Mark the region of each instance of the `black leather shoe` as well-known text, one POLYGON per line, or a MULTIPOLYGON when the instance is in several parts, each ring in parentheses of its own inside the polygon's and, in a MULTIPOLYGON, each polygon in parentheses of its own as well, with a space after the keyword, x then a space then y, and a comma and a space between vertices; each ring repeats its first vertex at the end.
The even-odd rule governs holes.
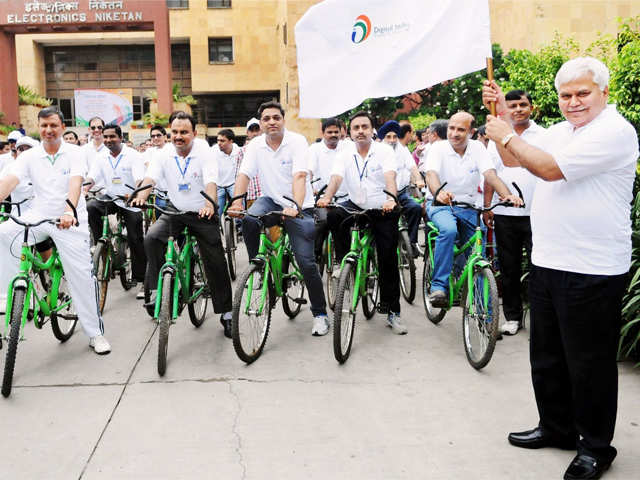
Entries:
POLYGON ((445 308, 449 306, 449 299, 447 295, 444 291, 440 290, 436 290, 429 294, 429 301, 433 307, 438 308, 445 308))
POLYGON ((589 479, 599 479, 605 471, 610 467, 611 463, 601 462, 590 456, 583 454, 578 454, 573 460, 566 471, 564 477, 565 480, 589 479))
POLYGON ((225 320, 221 315, 220 320, 220 321, 224 329, 224 333, 225 337, 230 338, 232 338, 232 334, 231 319, 227 320, 225 320))
POLYGON ((534 429, 522 432, 513 432, 508 435, 508 440, 511 445, 522 448, 536 449, 548 447, 553 447, 570 450, 575 450, 576 446, 575 440, 568 439, 560 440, 545 434, 542 428, 538 426, 534 429))

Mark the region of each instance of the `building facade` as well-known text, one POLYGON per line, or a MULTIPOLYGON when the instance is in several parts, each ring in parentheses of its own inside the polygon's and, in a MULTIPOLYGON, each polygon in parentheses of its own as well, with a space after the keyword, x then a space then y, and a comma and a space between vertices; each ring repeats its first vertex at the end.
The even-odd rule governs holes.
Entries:
MULTIPOLYGON (((167 0, 169 11, 173 81, 179 84, 183 94, 192 94, 198 102, 192 111, 208 135, 215 135, 219 129, 232 127, 238 134, 243 134, 246 121, 253 116, 258 105, 266 100, 279 99, 287 109, 287 127, 304 133, 310 141, 319 136, 319 121, 297 118, 299 103, 294 28, 297 21, 316 0, 167 0)), ((155 89, 153 32, 113 32, 59 33, 15 36, 18 64, 18 82, 53 100, 69 119, 69 126, 74 124, 73 90, 77 88, 133 88, 134 121, 150 110, 149 92, 155 89)), ((594 40, 599 32, 616 34, 616 17, 640 15, 640 3, 636 0, 490 0, 493 41, 501 44, 506 51, 512 48, 535 49, 552 38, 555 30, 564 35, 572 35, 584 46, 594 40)))

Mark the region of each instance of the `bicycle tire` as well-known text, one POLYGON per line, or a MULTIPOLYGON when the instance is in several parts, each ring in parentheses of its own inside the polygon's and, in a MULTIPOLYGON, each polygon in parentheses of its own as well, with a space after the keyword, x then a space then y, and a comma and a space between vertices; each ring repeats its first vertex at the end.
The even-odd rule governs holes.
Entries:
POLYGON ((174 279, 172 272, 168 272, 163 275, 160 309, 158 317, 159 328, 158 343, 158 348, 157 371, 160 376, 164 376, 166 371, 168 347, 169 329, 172 318, 172 299, 173 293, 172 288, 174 279))
POLYGON ((326 280, 327 298, 327 303, 330 309, 334 310, 335 306, 337 286, 339 278, 334 277, 334 270, 339 270, 340 266, 337 260, 335 250, 333 247, 333 241, 330 232, 325 242, 326 244, 326 266, 327 276, 326 280))
MULTIPOLYGON (((240 359, 248 364, 258 359, 262 353, 269 333, 272 305, 270 298, 272 290, 268 287, 261 317, 263 325, 251 320, 251 316, 240 311, 245 302, 245 294, 248 290, 250 280, 254 274, 253 281, 263 282, 269 280, 264 278, 264 265, 252 263, 240 276, 233 299, 232 318, 232 340, 235 352, 240 359), (256 340, 250 344, 251 337, 256 340), (244 330, 249 330, 248 335, 244 330)), ((252 295, 252 305, 259 306, 259 295, 252 295)), ((253 293, 261 293, 253 283, 253 293)))
POLYGON ((122 288, 126 291, 130 290, 135 284, 133 278, 131 254, 131 250, 128 241, 125 237, 119 239, 117 257, 119 261, 117 265, 119 269, 119 277, 122 288))
MULTIPOLYGON (((299 299, 304 299, 305 286, 304 281, 299 278, 295 277, 293 278, 286 279, 282 282, 286 282, 283 286, 282 306, 285 313, 290 319, 296 318, 301 309, 301 304, 295 302, 292 298, 299 299), (291 298, 289 295, 290 290, 295 290, 294 293, 295 297, 291 298)), ((283 274, 291 273, 290 270, 293 265, 292 259, 286 254, 283 259, 282 268, 283 274)))
POLYGON ((334 358, 341 364, 345 363, 349 357, 351 351, 355 326, 356 313, 357 309, 352 309, 353 292, 355 284, 354 272, 353 271, 354 266, 350 263, 345 263, 342 269, 337 289, 334 316, 333 341, 334 358))
POLYGON ((109 250, 107 246, 103 241, 99 241, 95 247, 92 260, 93 264, 93 273, 97 281, 98 307, 101 315, 103 312, 105 307, 110 277, 110 272, 108 271, 107 262, 109 255, 109 250))
POLYGON ((203 264, 201 257, 194 252, 191 258, 191 263, 190 294, 191 297, 196 290, 204 286, 204 290, 194 302, 188 304, 188 311, 191 323, 198 329, 203 323, 206 316, 208 300, 210 296, 203 264))
POLYGON ((66 278, 63 276, 60 282, 58 296, 59 301, 63 303, 71 299, 71 303, 63 311, 54 313, 50 316, 52 332, 56 339, 63 343, 71 338, 75 330, 78 319, 77 314, 74 309, 70 293, 68 291, 66 278))
POLYGON ((364 315, 367 320, 371 319, 375 315, 379 297, 379 288, 377 252, 375 245, 371 244, 370 251, 367 261, 365 270, 367 273, 366 279, 367 285, 366 284, 365 294, 362 298, 362 306, 364 315), (369 272, 376 272, 371 276, 369 272))
POLYGON ((153 318, 155 313, 155 303, 151 305, 147 305, 150 303, 151 297, 151 292, 145 285, 144 292, 144 302, 145 306, 144 307, 148 315, 153 318))
POLYGON ((398 264, 400 276, 400 285, 402 294, 405 300, 410 304, 412 304, 415 298, 416 288, 416 272, 415 261, 413 257, 411 244, 406 230, 400 233, 397 250, 398 254, 398 264))
POLYGON ((422 290, 423 304, 427 318, 434 324, 439 324, 444 317, 447 311, 446 309, 433 307, 429 299, 429 295, 431 292, 431 282, 433 269, 428 252, 425 252, 425 257, 423 271, 422 290))
POLYGON ((235 253, 236 251, 235 227, 233 218, 227 217, 225 220, 224 236, 225 234, 225 253, 227 261, 230 277, 232 281, 235 281, 237 276, 237 265, 235 253))
POLYGON ((472 367, 478 370, 486 366, 490 361, 494 351, 498 335, 499 317, 499 300, 495 278, 490 266, 474 268, 473 275, 474 294, 473 299, 474 312, 481 312, 472 315, 469 310, 469 294, 467 285, 465 284, 461 298, 464 303, 462 320, 463 334, 463 342, 467 359, 472 367), (482 291, 478 291, 480 286, 483 290, 485 279, 488 284, 489 304, 485 305, 481 297, 482 291), (476 349, 472 343, 472 332, 476 327, 480 341, 480 346, 476 349))
POLYGON ((22 316, 24 305, 26 292, 24 288, 14 288, 10 325, 11 325, 6 357, 1 393, 5 398, 9 396, 11 392, 18 344, 19 340, 22 316))

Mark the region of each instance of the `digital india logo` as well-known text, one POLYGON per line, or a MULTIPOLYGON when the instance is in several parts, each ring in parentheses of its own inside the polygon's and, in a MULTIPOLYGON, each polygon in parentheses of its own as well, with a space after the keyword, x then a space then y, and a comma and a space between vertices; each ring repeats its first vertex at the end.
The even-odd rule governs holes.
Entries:
POLYGON ((371 33, 372 29, 371 22, 367 15, 361 15, 357 17, 357 18, 353 28, 352 35, 352 42, 356 44, 361 43, 367 39, 371 33))

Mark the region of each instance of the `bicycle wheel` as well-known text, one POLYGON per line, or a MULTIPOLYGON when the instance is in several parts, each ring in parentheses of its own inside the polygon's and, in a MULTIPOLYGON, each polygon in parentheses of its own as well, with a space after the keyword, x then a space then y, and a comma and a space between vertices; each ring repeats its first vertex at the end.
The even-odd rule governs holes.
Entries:
POLYGON ((262 303, 262 283, 269 280, 264 278, 264 266, 259 264, 250 264, 240 277, 234 295, 232 315, 232 338, 235 351, 239 358, 247 364, 254 362, 261 355, 268 336, 270 323, 272 306, 270 300, 271 293, 270 288, 266 287, 266 295, 262 303))
POLYGON ((131 250, 126 237, 119 238, 117 249, 117 260, 116 265, 119 270, 119 276, 121 284, 124 290, 127 291, 132 288, 135 284, 132 271, 131 250))
POLYGON ((232 281, 236 280, 237 272, 237 266, 235 253, 236 251, 236 240, 234 219, 230 217, 226 217, 224 221, 225 223, 224 229, 225 241, 225 254, 229 270, 230 277, 232 281))
POLYGON ((98 308, 101 314, 103 313, 106 301, 110 276, 108 261, 109 257, 109 248, 103 241, 99 241, 95 248, 92 259, 93 265, 93 273, 97 281, 98 308))
POLYGON ((333 343, 334 356, 338 362, 342 364, 348 359, 351 350, 355 325, 356 310, 352 305, 355 283, 354 265, 350 263, 345 263, 338 282, 334 314, 333 343))
POLYGON ((163 281, 162 285, 160 309, 158 317, 159 328, 158 347, 157 372, 160 376, 164 376, 166 369, 168 347, 169 329, 172 319, 172 307, 173 285, 174 279, 172 273, 168 272, 163 275, 163 281))
MULTIPOLYGON (((78 317, 73 304, 66 278, 63 276, 60 282, 58 294, 58 305, 70 302, 67 306, 51 315, 51 323, 52 331, 56 339, 63 343, 67 341, 73 335, 78 319, 78 317)), ((99 288, 97 284, 95 288, 99 288)))
POLYGON ((493 354, 498 334, 499 316, 499 302, 495 278, 489 266, 480 268, 474 268, 473 275, 473 292, 467 292, 468 288, 465 284, 461 298, 464 302, 462 323, 463 329, 463 342, 468 362, 476 369, 480 369, 487 365, 493 354))
POLYGON ((425 251, 425 256, 423 272, 422 289, 423 304, 425 309, 426 316, 432 323, 437 324, 443 319, 446 313, 447 309, 438 308, 434 307, 429 300, 429 296, 431 292, 431 284, 433 272, 433 268, 429 256, 428 251, 425 251))
POLYGON ((378 265, 376 247, 372 244, 368 258, 365 271, 367 272, 365 294, 362 298, 362 308, 366 319, 370 319, 374 316, 378 302, 379 296, 378 265))
POLYGON ((301 310, 301 303, 296 302, 296 300, 302 300, 304 297, 305 287, 303 279, 300 277, 293 275, 294 271, 296 270, 294 260, 286 254, 283 259, 282 270, 284 275, 288 274, 292 276, 284 278, 282 302, 283 309, 286 315, 291 319, 295 318, 301 310))
POLYGON ((21 324, 26 292, 23 288, 16 288, 13 292, 13 296, 12 309, 10 323, 10 333, 9 338, 1 393, 4 397, 8 397, 11 393, 15 362, 20 333, 21 324))
POLYGON ((416 288, 416 271, 415 262, 412 253, 412 249, 407 232, 403 230, 400 235, 397 249, 401 291, 405 300, 410 304, 414 301, 416 288))
POLYGON ((193 303, 188 303, 188 311, 191 322, 195 327, 199 327, 203 324, 206 315, 208 300, 210 296, 202 260, 199 255, 194 253, 191 258, 190 296, 200 289, 203 288, 202 292, 193 303))
POLYGON ((338 285, 340 265, 337 260, 332 238, 331 233, 329 233, 325 242, 326 246, 326 267, 327 275, 326 279, 327 301, 329 308, 333 310, 335 306, 337 286, 338 285))

